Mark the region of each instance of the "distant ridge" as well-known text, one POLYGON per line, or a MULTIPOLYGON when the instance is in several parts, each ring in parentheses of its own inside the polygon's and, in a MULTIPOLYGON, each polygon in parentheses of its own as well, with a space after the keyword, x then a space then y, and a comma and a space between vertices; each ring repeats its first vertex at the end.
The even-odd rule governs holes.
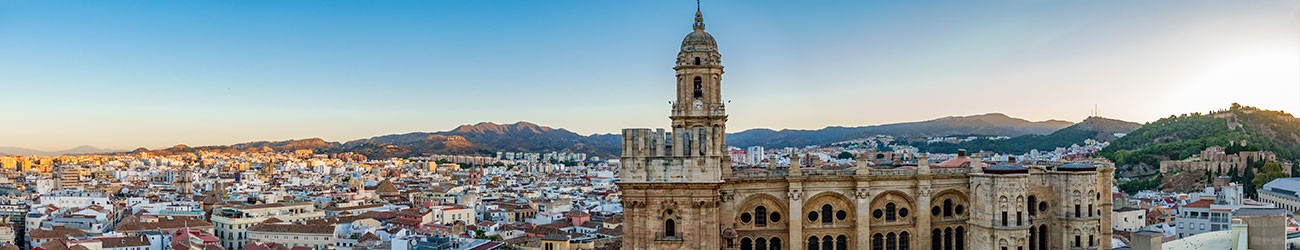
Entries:
POLYGON ((344 151, 357 151, 368 156, 387 157, 396 157, 435 154, 458 154, 493 155, 497 152, 561 152, 582 153, 605 158, 617 157, 621 144, 621 136, 611 134, 586 136, 562 129, 557 129, 521 121, 511 124, 499 124, 488 122, 482 122, 471 125, 462 125, 450 131, 438 132, 421 132, 387 135, 346 142, 337 150, 344 151))
POLYGON ((967 135, 992 135, 1015 136, 1036 134, 1041 135, 1047 134, 1074 124, 1068 121, 1052 120, 1034 122, 997 113, 989 113, 980 115, 962 116, 951 116, 931 120, 856 127, 829 127, 817 130, 790 130, 752 129, 728 135, 728 145, 740 147, 761 146, 770 148, 791 147, 799 147, 824 144, 876 135, 888 135, 900 137, 967 135))
MULTIPOLYGON (((494 156, 496 152, 559 152, 582 153, 607 159, 618 158, 621 148, 621 135, 613 134, 581 135, 567 130, 522 121, 509 124, 486 122, 461 125, 446 131, 432 132, 418 132, 384 135, 344 142, 331 142, 318 138, 313 138, 279 141, 262 141, 233 144, 192 147, 182 144, 167 148, 153 150, 142 148, 130 152, 160 154, 192 153, 196 151, 239 152, 255 152, 309 150, 318 153, 356 153, 369 158, 407 157, 446 154, 494 156)), ((999 113, 967 116, 951 116, 925 121, 854 127, 829 127, 817 130, 787 130, 753 129, 728 135, 728 145, 740 147, 759 145, 771 148, 819 145, 880 134, 903 137, 963 135, 1047 135, 1073 124, 1061 120, 1033 121, 1012 117, 999 113)), ((94 153, 124 152, 124 150, 102 150, 94 153)), ((0 148, 1 153, 20 154, 6 151, 0 148)))
POLYGON ((1060 147, 1067 147, 1077 144, 1082 144, 1087 138, 1103 142, 1109 142, 1116 139, 1116 134, 1124 134, 1129 133, 1141 127, 1142 124, 1094 116, 1087 118, 1079 123, 1063 128, 1046 135, 1038 135, 1034 134, 1017 136, 1002 140, 991 140, 982 138, 960 143, 929 143, 922 141, 908 143, 924 152, 945 153, 955 153, 960 149, 972 151, 988 151, 1000 153, 1021 154, 1027 153, 1033 150, 1050 151, 1060 147))
POLYGON ((0 147, 0 155, 29 156, 53 156, 68 155, 91 154, 118 152, 124 151, 126 150, 102 149, 87 145, 83 145, 71 149, 56 151, 44 151, 24 148, 16 147, 0 147))

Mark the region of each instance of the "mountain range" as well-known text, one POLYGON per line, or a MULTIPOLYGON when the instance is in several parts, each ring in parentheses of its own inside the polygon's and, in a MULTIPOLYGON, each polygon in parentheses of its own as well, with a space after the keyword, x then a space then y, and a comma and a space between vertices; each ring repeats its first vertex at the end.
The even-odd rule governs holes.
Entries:
MULTIPOLYGON (((385 135, 344 142, 331 142, 316 138, 281 141, 264 141, 225 145, 193 147, 182 145, 153 150, 141 148, 130 152, 149 152, 155 154, 171 154, 197 151, 244 152, 287 151, 306 149, 321 153, 355 153, 372 158, 405 157, 438 154, 492 155, 496 152, 573 152, 608 158, 617 157, 621 146, 621 135, 607 134, 581 135, 564 129, 547 127, 523 121, 510 124, 482 123, 462 125, 451 130, 438 132, 419 132, 385 135)), ((728 144, 736 147, 761 146, 772 148, 819 145, 880 134, 902 137, 962 135, 998 135, 1013 136, 1049 134, 1073 124, 1065 121, 1053 120, 1034 122, 997 113, 979 115, 947 117, 925 121, 854 127, 831 127, 815 130, 788 130, 752 129, 728 135, 728 144)), ((40 152, 0 149, 1 152, 13 155, 50 155, 92 153, 105 153, 112 150, 107 150, 79 147, 79 151, 40 152)))
POLYGON ((23 155, 46 156, 73 155, 82 154, 91 154, 102 153, 119 152, 123 150, 103 149, 87 145, 83 145, 71 149, 56 151, 46 151, 31 149, 16 147, 0 147, 0 155, 23 155))
POLYGON ((1005 136, 1040 135, 1048 134, 1074 124, 1068 121, 1052 120, 1034 122, 1023 119, 1010 117, 999 112, 979 115, 965 116, 953 116, 924 121, 853 127, 831 127, 815 130, 790 130, 752 129, 728 135, 728 145, 740 147, 761 146, 768 148, 799 147, 825 144, 876 135, 889 135, 897 137, 944 136, 955 135, 1001 135, 1005 136))

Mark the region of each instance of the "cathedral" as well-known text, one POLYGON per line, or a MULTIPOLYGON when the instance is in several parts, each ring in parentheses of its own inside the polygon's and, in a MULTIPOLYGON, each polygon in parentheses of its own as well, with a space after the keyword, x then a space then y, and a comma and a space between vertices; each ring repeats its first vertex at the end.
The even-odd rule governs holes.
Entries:
POLYGON ((744 250, 943 249, 1045 250, 1050 249, 1111 249, 1110 213, 1113 164, 1102 160, 1070 162, 987 162, 980 156, 960 153, 955 158, 932 164, 924 154, 899 163, 874 165, 861 155, 854 167, 804 167, 798 155, 791 155, 791 167, 779 166, 733 168, 725 142, 726 111, 721 92, 724 69, 716 40, 706 31, 702 13, 697 9, 692 30, 683 40, 675 64, 677 94, 670 111, 671 129, 624 129, 619 183, 624 211, 624 233, 622 247, 629 249, 739 249, 744 250))

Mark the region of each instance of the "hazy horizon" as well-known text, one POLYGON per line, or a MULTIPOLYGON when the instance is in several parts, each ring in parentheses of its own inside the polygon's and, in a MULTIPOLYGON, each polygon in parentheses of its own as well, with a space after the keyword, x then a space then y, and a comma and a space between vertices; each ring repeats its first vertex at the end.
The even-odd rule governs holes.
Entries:
MULTIPOLYGON (((464 124, 526 121, 583 134, 614 133, 625 127, 665 127, 673 85, 672 64, 682 37, 689 32, 695 1, 588 2, 475 1, 471 2, 249 2, 85 2, 0 2, 0 90, 0 108, 9 120, 0 125, 0 145, 56 152, 83 145, 112 149, 163 148, 178 144, 194 146, 309 138, 346 141, 381 135, 449 130, 464 124)), ((1232 103, 1292 112, 1300 109, 1300 3, 1296 0, 1255 1, 887 2, 703 1, 706 29, 717 38, 726 70, 722 83, 733 133, 754 128, 817 129, 829 126, 861 126, 993 113, 1034 121, 1052 120, 1081 121, 1097 107, 1103 117, 1142 123, 1173 115, 1224 109, 1232 103)))
MULTIPOLYGON (((243 141, 209 144, 192 144, 182 142, 170 145, 148 146, 141 146, 125 148, 115 148, 84 144, 64 148, 42 149, 10 145, 0 145, 0 147, 9 147, 50 152, 64 151, 87 146, 103 150, 117 150, 128 151, 143 148, 153 150, 169 148, 179 145, 184 145, 194 147, 204 146, 227 145, 252 142, 269 142, 318 138, 330 142, 346 142, 355 140, 366 139, 379 136, 426 132, 441 132, 454 130, 460 126, 471 125, 482 123, 492 123, 502 125, 526 122, 556 129, 564 129, 585 136, 605 134, 618 134, 621 127, 612 132, 606 132, 584 133, 566 128, 553 126, 530 121, 517 120, 508 122, 500 121, 484 121, 465 123, 448 128, 432 129, 413 131, 383 133, 357 138, 344 138, 334 139, 317 136, 309 137, 273 139, 255 139, 243 141)), ((812 128, 790 128, 756 127, 739 130, 729 129, 728 133, 737 133, 756 129, 783 130, 816 130, 831 127, 857 127, 883 125, 913 122, 919 122, 952 117, 964 117, 984 115, 999 113, 1017 119, 1024 119, 1013 115, 999 112, 982 113, 961 115, 946 115, 923 120, 903 121, 894 121, 882 123, 849 125, 829 125, 812 128)), ((1062 121, 1072 123, 1078 123, 1085 119, 1074 120, 1058 119, 1026 120, 1032 122, 1062 121)), ((1143 124, 1153 121, 1127 121, 1143 124)), ((1178 115, 1198 112, 1187 112, 1189 113, 1171 114, 1178 115)), ((650 128, 662 128, 665 126, 649 127, 650 128)), ((1102 118, 1115 119, 1110 117, 1101 116, 1102 118)), ((1198 111, 1203 114, 1209 111, 1198 111)), ((1245 106, 1252 106, 1247 104, 1241 104, 1245 106)), ((1229 108, 1226 105, 1223 109, 1229 108)), ((1169 116, 1161 116, 1165 118, 1169 116)))

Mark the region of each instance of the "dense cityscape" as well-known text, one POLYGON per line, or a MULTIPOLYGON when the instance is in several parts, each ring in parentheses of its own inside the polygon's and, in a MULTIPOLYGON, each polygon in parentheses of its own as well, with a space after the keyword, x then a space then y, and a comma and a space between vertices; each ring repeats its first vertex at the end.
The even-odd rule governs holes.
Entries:
POLYGON ((1088 249, 1300 249, 1300 178, 1294 164, 1300 157, 1300 120, 1287 113, 1233 103, 1228 108, 1137 123, 1102 117, 1096 109, 1080 123, 1055 120, 1035 122, 995 113, 858 127, 829 127, 817 130, 727 130, 731 102, 721 94, 736 85, 723 85, 722 46, 707 29, 699 1, 689 26, 671 65, 675 78, 668 108, 669 128, 624 128, 621 133, 584 135, 530 123, 462 125, 451 131, 396 134, 344 142, 310 139, 203 146, 45 153, 32 150, 0 153, 0 250, 477 250, 500 249, 557 250, 654 249, 803 250, 1001 249, 1006 250, 1088 249))

